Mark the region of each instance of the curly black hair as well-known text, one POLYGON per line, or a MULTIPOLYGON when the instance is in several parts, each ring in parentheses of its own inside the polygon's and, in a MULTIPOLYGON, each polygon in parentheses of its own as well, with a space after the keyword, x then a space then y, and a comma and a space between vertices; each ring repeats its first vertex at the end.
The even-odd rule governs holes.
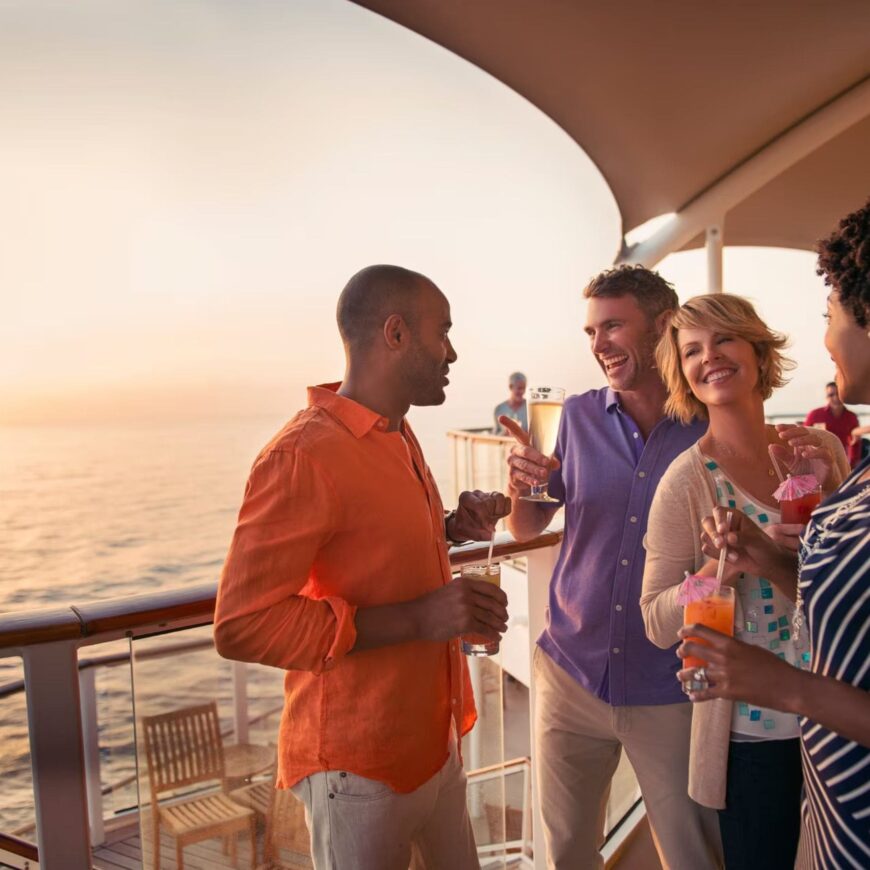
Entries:
POLYGON ((863 207, 840 220, 838 229, 830 236, 817 243, 818 262, 817 273, 824 278, 825 283, 838 291, 840 303, 853 315, 859 326, 867 327, 870 316, 870 199, 863 207))

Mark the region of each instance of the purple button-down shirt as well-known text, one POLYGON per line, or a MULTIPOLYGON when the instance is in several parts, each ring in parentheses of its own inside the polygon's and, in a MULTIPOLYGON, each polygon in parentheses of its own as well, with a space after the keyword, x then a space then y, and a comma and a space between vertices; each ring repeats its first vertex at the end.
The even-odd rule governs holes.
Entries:
POLYGON ((556 451, 562 467, 550 476, 549 493, 565 504, 565 530, 561 553, 551 581, 548 627, 537 641, 544 651, 587 690, 611 705, 657 705, 686 701, 675 675, 679 665, 673 649, 662 650, 647 640, 639 605, 645 557, 643 543, 651 501, 660 479, 672 460, 704 434, 706 423, 696 421, 686 427, 667 418, 660 420, 645 442, 638 426, 619 404, 618 394, 606 388, 567 398, 565 402, 556 451))

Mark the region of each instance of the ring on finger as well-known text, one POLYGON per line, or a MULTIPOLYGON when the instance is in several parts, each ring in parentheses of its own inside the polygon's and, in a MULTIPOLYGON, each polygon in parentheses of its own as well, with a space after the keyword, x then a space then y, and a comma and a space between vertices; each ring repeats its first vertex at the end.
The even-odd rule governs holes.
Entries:
POLYGON ((709 682, 707 676, 706 667, 702 666, 694 670, 689 680, 684 683, 684 692, 687 694, 693 692, 706 690, 709 686, 709 682))

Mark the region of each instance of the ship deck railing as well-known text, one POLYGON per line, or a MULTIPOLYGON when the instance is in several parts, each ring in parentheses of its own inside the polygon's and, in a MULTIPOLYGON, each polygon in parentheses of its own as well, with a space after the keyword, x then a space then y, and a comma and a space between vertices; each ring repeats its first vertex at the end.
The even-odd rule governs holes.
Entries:
MULTIPOLYGON (((101 768, 101 748, 95 675, 102 670, 127 666, 134 658, 142 667, 161 668, 160 659, 195 656, 211 650, 210 629, 214 614, 216 583, 210 583, 171 591, 0 615, 0 657, 20 657, 25 677, 0 687, 0 705, 16 694, 25 693, 35 821, 30 830, 0 834, 0 865, 51 870, 84 870, 98 865, 112 844, 125 843, 128 866, 144 866, 131 856, 138 838, 138 800, 126 810, 106 813, 103 800, 124 782, 104 783, 101 768), (125 640, 128 650, 103 653, 99 647, 125 640)), ((525 543, 516 542, 506 533, 498 533, 492 557, 501 560, 524 559, 525 619, 512 627, 526 643, 525 655, 530 662, 535 640, 543 623, 549 580, 563 533, 554 528, 525 543)), ((532 748, 522 790, 532 792, 522 809, 522 834, 502 840, 502 849, 514 849, 513 865, 543 867, 543 849, 532 846, 542 831, 534 778, 528 772, 535 763, 532 748)), ((252 716, 247 697, 247 665, 232 662, 232 729, 236 742, 245 743, 252 728, 263 719, 274 731, 280 702, 252 716)), ((475 544, 451 549, 450 560, 454 569, 486 558, 487 544, 475 544)), ((607 845, 612 854, 629 833, 615 818, 611 828, 623 832, 607 845)), ((171 668, 166 668, 166 695, 172 695, 171 668)), ((482 860, 498 851, 494 846, 482 845, 482 860)), ((128 777, 127 785, 136 785, 136 774, 128 777)), ((137 697, 131 687, 131 709, 137 697)))

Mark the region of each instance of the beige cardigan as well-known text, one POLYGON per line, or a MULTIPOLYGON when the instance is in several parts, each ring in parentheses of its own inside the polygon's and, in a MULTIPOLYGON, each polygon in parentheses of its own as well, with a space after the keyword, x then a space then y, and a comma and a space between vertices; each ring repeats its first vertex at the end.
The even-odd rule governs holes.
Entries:
MULTIPOLYGON (((661 479, 651 506, 645 540, 646 558, 640 605, 648 638, 659 647, 668 648, 678 640, 677 633, 683 622, 683 607, 676 603, 677 590, 685 571, 696 572, 707 560, 701 549, 700 537, 701 521, 711 514, 716 501, 714 485, 706 468, 700 449, 696 443, 677 457, 661 479)), ((717 809, 725 807, 727 763, 733 702, 717 699, 694 705, 690 747, 689 796, 700 804, 717 809)), ((831 432, 818 432, 835 454, 840 479, 848 474, 849 466, 841 443, 831 432)), ((736 602, 735 622, 740 625, 743 619, 739 598, 736 602)))

